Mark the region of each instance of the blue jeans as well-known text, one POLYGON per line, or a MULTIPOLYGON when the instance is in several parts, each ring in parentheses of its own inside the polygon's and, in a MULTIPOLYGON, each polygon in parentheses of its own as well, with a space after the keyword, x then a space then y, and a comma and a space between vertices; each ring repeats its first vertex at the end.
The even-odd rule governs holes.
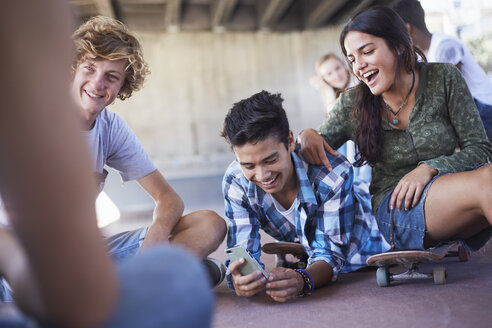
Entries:
MULTIPOLYGON (((117 269, 120 286, 117 308, 103 327, 112 328, 151 327, 210 327, 214 299, 205 270, 199 260, 184 250, 173 246, 157 246, 147 249, 137 256, 133 256, 139 248, 147 229, 145 228, 123 233, 107 238, 109 254, 117 261, 117 269)), ((51 327, 44 324, 39 325, 34 323, 26 317, 19 316, 15 321, 12 317, 6 318, 0 317, 0 327, 51 327)))
POLYGON ((202 264, 189 253, 176 247, 162 246, 156 246, 145 251, 138 255, 121 263, 117 268, 121 282, 118 308, 104 327, 111 328, 152 327, 210 327, 214 301, 210 285, 202 264))
MULTIPOLYGON (((371 180, 371 167, 367 164, 360 167, 353 167, 354 177, 354 187, 363 191, 364 193, 369 194, 369 187, 371 180)), ((355 143, 349 140, 339 148, 337 150, 338 153, 345 156, 352 165, 355 161, 356 149, 355 143)))
POLYGON ((474 99, 476 105, 481 118, 484 126, 485 130, 492 130, 492 105, 486 104, 483 103, 476 99, 474 99))

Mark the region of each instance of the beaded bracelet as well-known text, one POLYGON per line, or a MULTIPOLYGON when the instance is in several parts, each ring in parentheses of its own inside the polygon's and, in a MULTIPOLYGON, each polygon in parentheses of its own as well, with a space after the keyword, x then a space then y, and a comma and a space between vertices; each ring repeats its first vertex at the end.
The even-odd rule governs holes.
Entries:
POLYGON ((303 269, 295 269, 295 271, 299 273, 303 279, 304 283, 303 289, 299 292, 298 296, 310 296, 314 290, 314 285, 313 281, 311 277, 307 271, 303 269))

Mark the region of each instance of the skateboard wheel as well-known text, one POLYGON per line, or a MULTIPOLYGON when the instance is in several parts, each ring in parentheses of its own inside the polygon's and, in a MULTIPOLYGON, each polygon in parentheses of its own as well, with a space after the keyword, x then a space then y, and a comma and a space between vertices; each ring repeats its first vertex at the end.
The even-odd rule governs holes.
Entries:
POLYGON ((470 252, 463 247, 461 246, 459 246, 458 251, 458 256, 460 261, 465 262, 469 261, 470 256, 470 252))
POLYGON ((377 283, 379 287, 386 287, 390 285, 390 278, 389 271, 388 269, 384 267, 379 267, 381 268, 378 268, 376 273, 377 283))
POLYGON ((434 268, 433 273, 433 279, 435 284, 445 284, 446 282, 446 270, 445 268, 441 266, 438 266, 434 268))

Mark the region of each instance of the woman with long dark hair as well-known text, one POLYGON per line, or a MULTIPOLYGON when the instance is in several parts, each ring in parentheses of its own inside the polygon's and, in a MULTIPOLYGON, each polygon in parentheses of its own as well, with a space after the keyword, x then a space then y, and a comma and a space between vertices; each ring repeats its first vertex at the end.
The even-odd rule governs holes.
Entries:
POLYGON ((485 244, 492 234, 492 165, 486 165, 492 157, 492 146, 488 141, 472 97, 459 71, 450 64, 426 63, 424 55, 414 46, 402 19, 391 9, 384 7, 373 7, 354 16, 341 31, 340 40, 342 51, 360 82, 358 86, 342 94, 328 117, 318 131, 311 129, 304 130, 299 137, 304 157, 309 161, 330 167, 324 151, 331 152, 347 140, 352 140, 358 145, 357 164, 368 162, 372 168, 372 180, 370 190, 373 195, 372 204, 379 228, 387 240, 392 242, 393 249, 424 249, 436 246, 442 242, 460 240, 468 249, 476 250, 485 244))

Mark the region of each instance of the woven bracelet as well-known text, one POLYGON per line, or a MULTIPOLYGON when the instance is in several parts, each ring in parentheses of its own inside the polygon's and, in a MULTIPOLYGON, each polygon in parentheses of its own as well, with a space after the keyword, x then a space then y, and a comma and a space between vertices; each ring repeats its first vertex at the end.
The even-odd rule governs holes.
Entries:
POLYGON ((307 271, 303 269, 295 269, 295 271, 299 273, 303 279, 304 284, 303 289, 299 292, 298 296, 310 296, 314 290, 314 284, 311 277, 307 271))

